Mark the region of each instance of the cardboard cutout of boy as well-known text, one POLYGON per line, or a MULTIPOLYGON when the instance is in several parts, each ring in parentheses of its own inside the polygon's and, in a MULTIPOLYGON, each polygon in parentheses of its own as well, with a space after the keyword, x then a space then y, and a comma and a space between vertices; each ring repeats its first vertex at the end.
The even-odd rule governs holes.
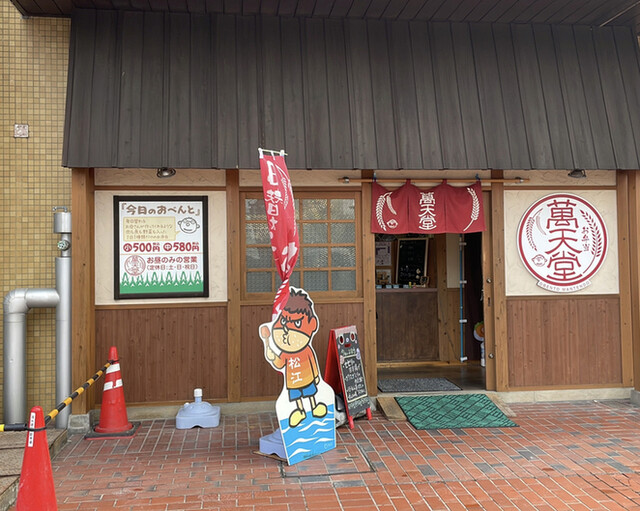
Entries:
POLYGON ((260 336, 264 344, 264 356, 272 367, 282 373, 284 378, 284 388, 276 402, 276 411, 283 439, 284 448, 290 465, 334 448, 336 443, 334 410, 335 396, 333 389, 322 379, 312 341, 319 325, 313 302, 304 290, 290 287, 288 300, 274 321, 260 325, 260 336))
POLYGON ((314 311, 312 302, 304 290, 298 290, 290 287, 290 294, 285 306, 276 319, 275 323, 269 323, 261 326, 261 337, 265 345, 265 357, 275 369, 283 372, 289 401, 297 405, 289 417, 289 426, 293 428, 299 425, 306 417, 304 400, 308 400, 312 416, 319 418, 325 417, 327 413, 327 405, 315 399, 321 379, 318 367, 317 358, 311 344, 312 339, 318 328, 318 321, 314 311), (279 351, 278 355, 270 346, 270 340, 279 351))

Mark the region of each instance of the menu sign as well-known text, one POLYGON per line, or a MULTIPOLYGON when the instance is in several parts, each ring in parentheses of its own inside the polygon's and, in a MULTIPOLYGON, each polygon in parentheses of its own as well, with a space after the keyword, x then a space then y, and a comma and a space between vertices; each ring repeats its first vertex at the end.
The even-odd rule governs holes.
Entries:
POLYGON ((342 394, 345 404, 346 412, 350 427, 353 428, 353 418, 366 412, 367 419, 371 419, 370 401, 367 390, 362 360, 362 354, 358 338, 356 327, 352 325, 331 330, 328 347, 325 371, 325 379, 334 389, 337 393, 342 394))
POLYGON ((140 196, 136 197, 114 196, 114 225, 115 299, 135 298, 194 297, 208 297, 208 255, 207 222, 208 196, 140 196))
POLYGON ((428 239, 424 238, 400 238, 398 245, 398 257, 396 282, 400 285, 406 285, 410 283, 419 284, 421 280, 426 274, 428 239))

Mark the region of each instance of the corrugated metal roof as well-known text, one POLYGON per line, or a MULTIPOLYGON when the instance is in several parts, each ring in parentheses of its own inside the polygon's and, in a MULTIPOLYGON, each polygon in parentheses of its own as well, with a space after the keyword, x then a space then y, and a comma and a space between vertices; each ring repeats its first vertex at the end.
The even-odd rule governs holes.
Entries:
POLYGON ((32 16, 70 16, 73 10, 78 8, 91 9, 180 12, 243 15, 261 15, 370 19, 406 20, 505 23, 575 24, 593 26, 616 25, 628 25, 636 28, 640 23, 640 2, 636 0, 11 0, 22 14, 32 16))
POLYGON ((438 23, 349 19, 293 18, 141 12, 77 11, 73 17, 63 164, 70 167, 255 168, 257 147, 286 148, 290 168, 337 169, 574 169, 640 169, 640 66, 636 40, 630 28, 503 24, 438 23))

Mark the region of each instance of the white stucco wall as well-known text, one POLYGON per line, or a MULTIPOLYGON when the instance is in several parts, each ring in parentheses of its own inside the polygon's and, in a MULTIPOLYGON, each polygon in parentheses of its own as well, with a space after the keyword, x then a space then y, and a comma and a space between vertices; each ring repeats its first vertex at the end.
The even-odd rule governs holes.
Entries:
POLYGON ((128 190, 110 191, 95 191, 95 305, 161 303, 218 302, 227 301, 227 248, 226 193, 222 191, 166 191, 152 190, 136 191, 128 190), (208 255, 209 267, 209 297, 169 299, 138 299, 114 300, 114 262, 113 199, 114 195, 134 195, 138 196, 159 195, 206 195, 208 199, 209 222, 208 227, 209 251, 208 255))

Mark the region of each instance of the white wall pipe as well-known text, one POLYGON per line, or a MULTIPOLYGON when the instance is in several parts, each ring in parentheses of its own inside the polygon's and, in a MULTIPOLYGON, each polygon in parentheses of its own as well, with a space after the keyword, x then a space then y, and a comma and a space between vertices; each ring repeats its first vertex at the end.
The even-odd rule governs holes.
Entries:
POLYGON ((5 296, 3 305, 4 315, 4 348, 3 357, 4 379, 3 393, 4 399, 4 423, 21 423, 26 421, 27 410, 26 373, 26 315, 31 308, 53 307, 57 306, 60 300, 58 293, 55 289, 14 289, 5 296))

